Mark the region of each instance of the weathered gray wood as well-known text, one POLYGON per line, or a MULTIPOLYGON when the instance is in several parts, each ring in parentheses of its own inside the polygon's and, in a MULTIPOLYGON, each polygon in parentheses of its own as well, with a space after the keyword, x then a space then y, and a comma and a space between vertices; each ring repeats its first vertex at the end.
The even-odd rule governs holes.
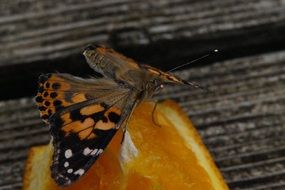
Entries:
MULTIPOLYGON (((36 92, 36 79, 39 73, 59 71, 85 76, 91 73, 80 52, 86 44, 95 43, 109 44, 125 54, 141 62, 152 64, 166 70, 198 57, 217 47, 221 52, 218 57, 212 57, 212 60, 232 59, 232 60, 177 72, 177 74, 189 80, 195 80, 209 88, 209 93, 181 86, 167 89, 159 95, 158 99, 171 98, 177 100, 189 115, 200 132, 231 188, 249 190, 285 189, 285 116, 285 51, 270 53, 268 51, 284 50, 285 36, 285 5, 283 0, 234 0, 230 1, 224 0, 189 0, 134 1, 130 0, 101 0, 97 1, 83 0, 44 1, 34 0, 2 0, 0 4, 0 99, 30 96, 36 92), (237 57, 265 52, 266 54, 236 59, 237 57)), ((16 100, 0 102, 0 190, 21 189, 23 164, 30 146, 47 143, 49 139, 48 130, 40 120, 35 106, 30 97, 16 100)), ((205 63, 211 61, 206 58, 205 63)))
MULTIPOLYGON (((156 99, 172 98, 179 102, 182 107, 189 115, 201 134, 206 144, 209 148, 231 189, 268 189, 272 188, 279 189, 284 189, 285 165, 285 90, 285 51, 242 58, 196 68, 175 72, 186 80, 196 80, 202 85, 207 85, 211 92, 203 91, 186 87, 180 87, 166 88, 156 99)), ((35 106, 30 98, 25 98, 18 100, 0 102, 0 153, 0 189, 20 189, 21 179, 28 148, 34 145, 48 143, 49 139, 48 131, 41 122, 35 106), (8 115, 13 116, 6 121, 8 115)))
POLYGON ((280 23, 284 23, 285 15, 285 9, 284 2, 280 0, 267 1, 261 0, 237 0, 229 1, 225 0, 201 1, 173 0, 149 1, 115 0, 93 1, 85 0, 80 2, 76 1, 58 2, 60 1, 30 1, 22 2, 23 8, 14 2, 7 1, 7 4, 0 7, 1 16, 0 19, 0 33, 1 37, 0 56, 0 65, 30 62, 38 60, 55 59, 61 57, 66 57, 73 54, 77 54, 82 47, 89 43, 103 43, 110 42, 117 46, 134 46, 148 44, 163 40, 188 39, 200 38, 202 36, 216 36, 223 35, 223 32, 236 31, 242 28, 261 27, 266 24, 280 23))
POLYGON ((64 1, 41 1, 35 0, 17 1, 6 1, 0 5, 0 85, 4 91, 0 95, 0 99, 6 99, 27 96, 31 96, 35 89, 35 81, 39 73, 59 71, 71 72, 78 75, 86 75, 92 73, 83 62, 83 58, 80 53, 85 45, 91 43, 99 43, 108 44, 139 61, 144 62, 167 69, 198 57, 216 48, 221 50, 220 56, 211 59, 218 60, 261 52, 265 52, 283 48, 285 27, 285 6, 283 0, 230 0, 195 1, 181 0, 140 1, 126 0, 108 0, 92 1, 86 0, 78 2, 74 0, 64 1), (17 92, 15 89, 24 89, 17 92))

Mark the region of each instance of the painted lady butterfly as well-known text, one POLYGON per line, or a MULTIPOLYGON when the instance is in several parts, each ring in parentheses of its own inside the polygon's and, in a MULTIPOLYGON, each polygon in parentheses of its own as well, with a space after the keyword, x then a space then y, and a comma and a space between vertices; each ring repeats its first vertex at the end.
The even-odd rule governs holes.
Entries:
POLYGON ((39 76, 39 86, 37 95, 35 99, 39 108, 42 119, 49 125, 51 134, 53 138, 54 150, 52 167, 51 165, 52 176, 57 183, 62 186, 67 185, 75 181, 87 171, 105 149, 118 129, 123 126, 124 130, 135 107, 144 99, 150 98, 166 84, 183 84, 195 86, 197 87, 195 83, 190 83, 179 78, 169 73, 164 72, 150 66, 137 64, 135 61, 124 56, 111 49, 98 46, 88 46, 83 53, 90 67, 104 76, 101 78, 95 78, 85 79, 66 74, 47 74, 39 76))

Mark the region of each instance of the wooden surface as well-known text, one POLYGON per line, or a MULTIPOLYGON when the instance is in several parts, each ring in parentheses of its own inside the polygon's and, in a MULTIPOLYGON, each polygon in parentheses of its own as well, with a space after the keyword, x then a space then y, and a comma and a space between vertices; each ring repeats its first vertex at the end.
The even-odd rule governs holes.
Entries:
MULTIPOLYGON (((223 62, 216 64, 177 72, 177 74, 188 80, 196 79, 200 84, 209 86, 210 92, 205 92, 201 90, 177 87, 166 89, 156 98, 160 99, 171 98, 179 102, 194 122, 224 175, 231 189, 269 185, 280 184, 285 176, 285 126, 284 122, 285 104, 285 51, 243 58, 223 62)), ((48 143, 49 137, 47 129, 40 120, 38 112, 31 98, 23 98, 17 100, 2 102, 0 108, 1 138, 0 149, 1 153, 0 158, 0 189, 16 189, 21 187, 22 173, 28 148, 33 145, 48 143)), ((279 189, 284 188, 284 182, 279 189)))
MULTIPOLYGON (((171 40, 188 39, 190 42, 199 40, 199 44, 206 39, 224 38, 239 35, 245 37, 234 46, 246 46, 251 45, 248 41, 252 43, 261 37, 265 40, 268 38, 285 38, 281 36, 270 36, 264 32, 271 32, 274 27, 284 28, 285 10, 283 5, 285 1, 279 0, 266 1, 262 0, 214 0, 210 1, 206 0, 198 1, 178 0, 144 1, 122 0, 111 0, 97 1, 83 0, 79 2, 75 0, 65 1, 42 1, 36 0, 18 1, 10 1, 6 0, 5 5, 3 1, 0 11, 1 16, 0 21, 1 27, 0 32, 1 36, 0 65, 13 64, 65 57, 79 53, 80 49, 87 44, 92 42, 101 43, 109 42, 114 46, 130 46, 130 47, 155 43, 164 40, 171 40), (254 35, 254 39, 244 36, 254 30, 264 31, 258 35, 254 35)), ((209 45, 223 47, 223 43, 215 44, 207 42, 208 46, 192 48, 196 53, 209 47, 209 45)))
POLYGON ((56 1, 32 0, 6 0, 2 1, 0 8, 0 84, 3 90, 0 94, 0 98, 9 99, 32 95, 35 90, 35 80, 40 73, 57 70, 82 75, 92 73, 87 67, 81 65, 84 61, 81 52, 85 45, 91 43, 99 43, 108 44, 127 55, 132 57, 141 62, 145 62, 161 68, 167 69, 198 57, 214 49, 219 49, 222 53, 207 63, 247 55, 283 49, 285 41, 285 8, 283 0, 203 0, 161 0, 157 1, 109 0, 94 1, 88 0, 77 1, 73 0, 56 1), (25 89, 20 91, 14 89, 25 89), (22 81, 21 85, 18 81, 22 81))
POLYGON ((285 42, 284 31, 285 3, 281 0, 251 0, 173 1, 167 0, 142 2, 129 0, 83 1, 67 0, 63 1, 21 0, 1 0, 0 5, 0 84, 1 88, 0 99, 0 171, 0 190, 21 189, 23 170, 28 148, 34 145, 43 144, 49 141, 48 131, 43 125, 31 97, 35 93, 37 76, 41 73, 56 71, 66 72, 81 76, 85 76, 92 73, 80 53, 85 45, 93 42, 107 44, 141 62, 148 63, 166 70, 202 55, 216 48, 220 50, 219 54, 175 73, 187 80, 194 80, 209 88, 210 92, 194 89, 177 87, 167 89, 159 95, 158 99, 171 98, 179 102, 194 122, 221 170, 231 189, 256 190, 285 189, 285 75, 285 42))

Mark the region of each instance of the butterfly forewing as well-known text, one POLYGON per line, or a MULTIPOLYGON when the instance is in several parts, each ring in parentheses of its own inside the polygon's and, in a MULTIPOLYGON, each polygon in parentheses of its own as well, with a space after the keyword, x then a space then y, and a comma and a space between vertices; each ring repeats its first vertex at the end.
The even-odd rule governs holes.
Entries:
POLYGON ((43 119, 49 124, 51 133, 53 137, 53 143, 55 148, 54 152, 52 168, 52 176, 59 185, 67 185, 76 180, 86 172, 104 150, 120 126, 124 124, 135 104, 136 99, 131 99, 131 92, 127 89, 122 88, 116 83, 108 79, 84 80, 80 78, 73 77, 67 74, 49 74, 40 76, 39 87, 39 91, 36 100, 40 110, 43 119))
POLYGON ((52 175, 59 185, 66 185, 74 181, 84 174, 103 151, 106 147, 116 132, 120 121, 124 119, 121 114, 123 108, 118 107, 116 105, 108 105, 105 103, 94 102, 93 104, 78 109, 76 106, 73 110, 72 108, 67 112, 62 114, 56 115, 50 121, 52 135, 54 138, 55 153, 54 154, 54 161, 52 165, 52 175))

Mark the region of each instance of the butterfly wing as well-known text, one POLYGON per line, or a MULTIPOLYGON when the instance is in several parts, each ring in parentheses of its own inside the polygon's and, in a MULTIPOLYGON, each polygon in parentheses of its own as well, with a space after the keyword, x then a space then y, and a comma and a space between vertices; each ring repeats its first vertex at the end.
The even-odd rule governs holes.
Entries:
POLYGON ((40 109, 41 115, 45 122, 49 124, 51 133, 55 147, 52 168, 52 176, 59 185, 67 185, 76 180, 86 172, 96 160, 106 147, 120 126, 125 125, 130 113, 137 103, 130 90, 122 87, 113 81, 104 78, 87 80, 77 78, 67 74, 50 74, 40 76, 39 91, 36 100, 40 109))

